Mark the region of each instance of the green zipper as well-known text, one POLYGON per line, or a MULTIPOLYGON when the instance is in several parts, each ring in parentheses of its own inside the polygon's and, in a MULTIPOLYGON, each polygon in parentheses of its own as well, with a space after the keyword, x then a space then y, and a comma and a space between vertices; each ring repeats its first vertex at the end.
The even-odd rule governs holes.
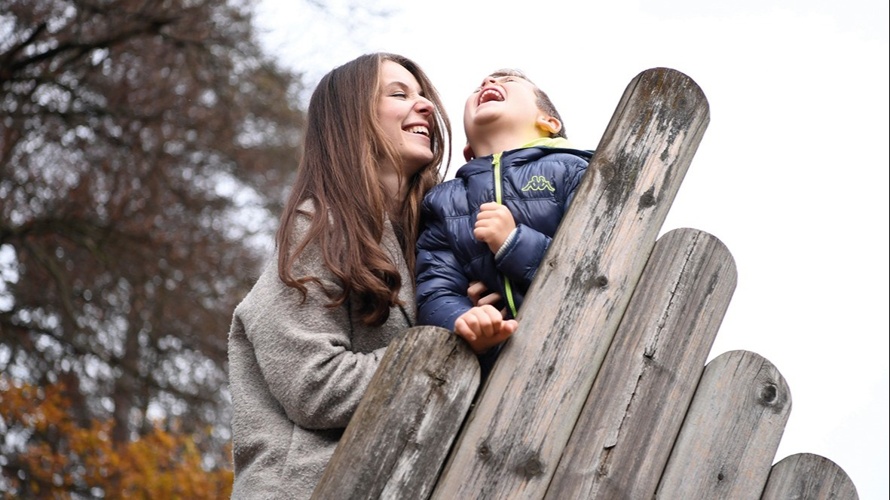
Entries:
MULTIPOLYGON (((503 153, 497 153, 493 156, 495 199, 496 203, 503 206, 502 197, 501 157, 503 153)), ((508 277, 503 275, 505 286, 505 293, 508 304, 513 317, 517 317, 517 312, 514 301, 511 283, 508 277)))

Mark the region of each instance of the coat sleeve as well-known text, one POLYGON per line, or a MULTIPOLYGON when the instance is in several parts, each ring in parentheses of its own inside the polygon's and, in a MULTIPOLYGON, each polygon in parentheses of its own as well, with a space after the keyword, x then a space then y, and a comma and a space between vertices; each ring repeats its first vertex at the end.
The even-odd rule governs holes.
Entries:
POLYGON ((436 215, 425 205, 424 212, 424 225, 417 243, 416 276, 416 294, 419 324, 439 326, 450 330, 454 330, 454 321, 473 306, 467 295, 469 282, 457 257, 449 246, 444 219, 436 215))
MULTIPOLYGON (((276 265, 269 265, 249 295, 235 311, 235 323, 244 333, 253 352, 257 368, 250 375, 262 379, 259 383, 266 386, 289 419, 305 429, 325 429, 342 428, 347 425, 366 389, 385 350, 385 342, 381 341, 381 348, 368 352, 354 351, 352 339, 355 329, 351 322, 348 302, 338 307, 328 307, 329 300, 319 285, 309 282, 305 301, 298 290, 287 286, 278 278, 276 265)), ((322 286, 331 291, 339 291, 339 285, 326 276, 318 258, 305 253, 301 261, 301 273, 322 277, 322 286)), ((367 329, 361 333, 379 333, 379 329, 367 329)))
POLYGON ((524 224, 518 224, 515 233, 506 246, 499 251, 496 260, 497 269, 516 284, 527 290, 551 242, 551 238, 544 234, 524 224))

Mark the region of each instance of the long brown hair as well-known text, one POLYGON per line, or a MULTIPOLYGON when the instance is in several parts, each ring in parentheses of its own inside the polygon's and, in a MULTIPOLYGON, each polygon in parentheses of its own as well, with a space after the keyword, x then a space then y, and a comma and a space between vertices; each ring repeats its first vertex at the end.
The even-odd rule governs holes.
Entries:
POLYGON ((397 297, 403 284, 397 267, 380 244, 387 215, 398 236, 409 269, 413 274, 421 204, 424 194, 441 180, 439 168, 447 154, 450 162, 450 123, 435 87, 416 63, 402 56, 386 53, 375 53, 361 56, 332 70, 321 79, 310 100, 303 156, 277 231, 278 273, 284 283, 299 290, 305 298, 309 281, 321 284, 317 276, 294 276, 294 264, 310 242, 317 242, 321 249, 325 266, 342 282, 342 292, 330 296, 329 307, 338 307, 348 299, 357 301, 360 318, 365 325, 379 326, 387 320, 391 307, 403 304, 397 297), (425 97, 433 103, 434 109, 430 132, 433 160, 411 178, 399 181, 407 184, 407 196, 399 206, 386 195, 379 174, 382 163, 401 165, 396 149, 384 138, 377 117, 377 104, 380 98, 379 68, 388 60, 400 64, 416 78, 425 97), (309 217, 310 225, 306 234, 294 234, 295 219, 301 216, 309 217), (300 206, 308 200, 312 202, 310 210, 300 206))

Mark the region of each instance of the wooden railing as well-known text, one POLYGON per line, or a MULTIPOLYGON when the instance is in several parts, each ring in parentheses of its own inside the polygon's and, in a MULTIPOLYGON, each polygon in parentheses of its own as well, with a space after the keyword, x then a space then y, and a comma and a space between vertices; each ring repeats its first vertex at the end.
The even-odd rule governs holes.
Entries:
POLYGON ((676 70, 657 68, 641 72, 628 85, 518 315, 520 328, 506 344, 485 383, 480 387, 478 362, 465 343, 446 329, 420 326, 405 331, 390 345, 312 498, 502 499, 725 499, 858 498, 854 485, 839 466, 819 455, 796 454, 772 465, 791 407, 791 395, 783 376, 769 361, 750 351, 731 351, 705 363, 736 284, 736 268, 730 252, 716 237, 695 229, 679 229, 657 236, 709 121, 708 101, 694 81, 676 70))

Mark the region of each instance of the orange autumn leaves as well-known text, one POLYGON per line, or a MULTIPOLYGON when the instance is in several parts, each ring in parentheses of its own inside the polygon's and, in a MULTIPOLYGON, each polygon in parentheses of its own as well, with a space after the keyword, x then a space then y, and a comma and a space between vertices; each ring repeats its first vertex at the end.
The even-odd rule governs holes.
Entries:
POLYGON ((208 499, 229 498, 233 476, 229 467, 207 470, 202 464, 202 455, 196 443, 201 436, 178 433, 175 425, 162 427, 159 422, 137 439, 117 445, 111 441, 112 420, 92 421, 86 427, 79 425, 67 410, 69 406, 64 394, 64 387, 59 384, 40 387, 18 383, 0 374, 0 429, 10 438, 20 440, 19 454, 5 458, 0 485, 5 485, 6 494, 56 498, 65 498, 73 493, 110 498, 169 498, 208 499))

